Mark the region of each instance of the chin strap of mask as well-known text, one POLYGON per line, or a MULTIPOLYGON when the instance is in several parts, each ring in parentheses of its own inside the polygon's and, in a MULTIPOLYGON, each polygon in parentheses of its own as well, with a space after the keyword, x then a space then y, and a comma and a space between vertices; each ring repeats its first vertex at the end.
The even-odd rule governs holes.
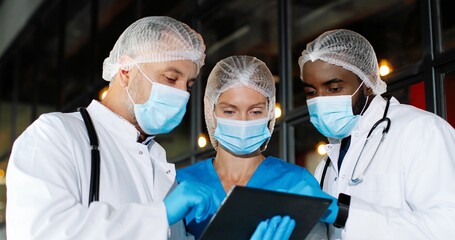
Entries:
POLYGON ((78 109, 84 121, 88 134, 91 147, 91 166, 90 185, 88 205, 89 205, 94 201, 99 201, 99 189, 100 167, 100 156, 98 140, 97 134, 92 121, 88 112, 85 107, 79 107, 78 109))

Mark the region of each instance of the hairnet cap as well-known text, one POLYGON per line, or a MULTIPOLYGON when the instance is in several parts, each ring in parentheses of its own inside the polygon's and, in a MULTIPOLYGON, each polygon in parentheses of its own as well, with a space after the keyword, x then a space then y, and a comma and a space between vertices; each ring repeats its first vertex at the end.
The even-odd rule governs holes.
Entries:
POLYGON ((198 71, 203 66, 205 55, 205 46, 201 35, 196 32, 187 25, 170 17, 160 16, 141 18, 129 26, 121 35, 115 44, 108 57, 103 61, 103 79, 110 81, 117 73, 119 69, 129 70, 133 66, 139 63, 162 62, 181 60, 190 60, 196 63, 198 71))
POLYGON ((387 87, 385 82, 379 77, 379 69, 375 52, 372 46, 366 38, 355 32, 344 29, 340 29, 336 30, 328 31, 322 34, 313 41, 307 44, 307 48, 302 52, 302 56, 298 60, 301 72, 306 61, 314 61, 319 60, 342 67, 356 74, 367 86, 371 88, 375 94, 381 94, 385 92, 387 87))
MULTIPOLYGON (((227 90, 231 88, 245 86, 257 91, 268 99, 267 107, 268 111, 269 125, 270 132, 273 132, 275 121, 275 85, 272 74, 264 62, 254 57, 248 56, 232 56, 221 60, 214 67, 209 76, 205 91, 204 102, 205 119, 210 139, 213 147, 217 150, 218 142, 214 137, 216 125, 214 117, 214 108, 220 95, 227 90)), ((261 147, 261 151, 265 150, 268 143, 268 139, 261 147)))

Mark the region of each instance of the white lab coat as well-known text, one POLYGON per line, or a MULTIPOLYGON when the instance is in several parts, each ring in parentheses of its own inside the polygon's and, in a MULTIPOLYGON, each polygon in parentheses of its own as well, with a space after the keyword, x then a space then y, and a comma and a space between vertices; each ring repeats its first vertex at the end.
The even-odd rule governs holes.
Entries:
POLYGON ((164 149, 152 139, 148 139, 147 144, 137 143, 139 133, 134 126, 108 109, 97 101, 93 101, 87 109, 95 126, 99 140, 101 160, 100 181, 100 202, 94 202, 88 207, 91 159, 88 134, 81 116, 78 112, 66 114, 60 113, 44 114, 28 128, 14 143, 7 171, 7 204, 6 215, 7 237, 12 240, 19 239, 166 239, 173 236, 169 227, 163 200, 175 181, 175 169, 173 164, 167 163, 164 149))
MULTIPOLYGON (((455 224, 455 130, 447 122, 435 115, 407 105, 401 104, 393 97, 391 101, 388 116, 391 120, 390 130, 365 175, 363 182, 355 186, 349 184, 356 160, 364 143, 367 135, 374 123, 382 117, 387 102, 381 96, 376 96, 365 113, 360 119, 351 136, 351 144, 338 173, 337 163, 340 147, 340 142, 329 139, 330 143, 327 147, 328 155, 332 160, 325 177, 324 190, 337 198, 339 193, 351 194, 351 201, 348 219, 345 228, 339 229, 329 226, 329 233, 330 239, 447 239, 455 239, 455 232, 453 228, 455 224)), ((363 171, 377 145, 376 141, 381 138, 379 133, 373 142, 366 147, 362 157, 359 161, 354 179, 363 171)), ((326 159, 323 159, 316 170, 315 177, 320 180, 326 159)))

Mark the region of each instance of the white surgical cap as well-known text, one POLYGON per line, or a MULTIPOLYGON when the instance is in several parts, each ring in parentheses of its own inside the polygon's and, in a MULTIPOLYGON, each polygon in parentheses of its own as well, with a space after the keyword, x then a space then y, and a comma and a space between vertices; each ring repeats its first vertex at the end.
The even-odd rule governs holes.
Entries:
POLYGON ((379 69, 375 52, 369 41, 356 32, 344 29, 339 29, 337 30, 327 31, 311 42, 307 44, 307 48, 303 52, 298 62, 301 70, 302 71, 304 64, 309 60, 313 62, 319 60, 335 65, 339 66, 356 74, 368 87, 372 88, 373 92, 378 95, 386 92, 386 83, 379 77, 379 69))
POLYGON ((197 64, 197 73, 204 63, 205 53, 205 46, 201 36, 187 25, 170 17, 160 16, 153 16, 140 19, 133 23, 124 31, 115 44, 108 57, 104 60, 102 78, 110 82, 120 69, 128 70, 137 63, 163 62, 181 60, 191 60, 197 64))
MULTIPOLYGON (((268 99, 267 105, 269 122, 269 129, 272 134, 275 122, 275 85, 272 74, 264 62, 254 57, 248 56, 231 56, 219 61, 212 70, 209 76, 205 91, 204 102, 205 119, 209 135, 212 145, 216 150, 218 146, 218 142, 214 137, 216 125, 214 117, 214 108, 221 94, 230 88, 246 86, 260 93, 268 99)), ((268 143, 268 139, 261 147, 261 151, 265 150, 268 143)), ((246 98, 249 96, 243 96, 246 98)))

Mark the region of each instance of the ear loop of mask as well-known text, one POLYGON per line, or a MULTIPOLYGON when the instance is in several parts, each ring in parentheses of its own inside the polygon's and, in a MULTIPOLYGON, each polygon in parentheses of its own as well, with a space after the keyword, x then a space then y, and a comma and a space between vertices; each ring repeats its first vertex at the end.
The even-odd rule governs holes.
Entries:
MULTIPOLYGON (((142 70, 137 63, 135 64, 138 69, 143 75, 152 85, 153 87, 153 82, 142 70)), ((124 87, 126 88, 126 91, 128 96, 132 102, 134 105, 135 103, 131 96, 129 92, 128 86, 124 87)))
MULTIPOLYGON (((359 115, 362 115, 367 105, 369 96, 367 95, 365 103, 359 115)), ((351 96, 351 97, 355 95, 359 90, 364 83, 363 80, 362 82, 356 90, 351 96)))

